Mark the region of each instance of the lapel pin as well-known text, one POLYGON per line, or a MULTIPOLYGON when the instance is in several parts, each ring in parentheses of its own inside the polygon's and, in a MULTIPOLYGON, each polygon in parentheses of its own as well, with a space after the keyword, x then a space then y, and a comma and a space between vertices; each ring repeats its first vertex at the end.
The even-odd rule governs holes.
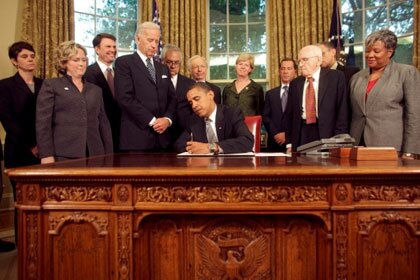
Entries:
POLYGON ((68 91, 70 89, 68 87, 64 87, 64 90, 68 91))

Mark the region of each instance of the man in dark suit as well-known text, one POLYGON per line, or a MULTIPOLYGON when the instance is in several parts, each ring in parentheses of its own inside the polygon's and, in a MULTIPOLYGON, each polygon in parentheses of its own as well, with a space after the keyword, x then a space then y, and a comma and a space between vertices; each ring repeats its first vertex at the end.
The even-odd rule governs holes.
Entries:
POLYGON ((252 152, 254 139, 248 128, 244 122, 244 117, 239 108, 228 108, 221 105, 217 105, 214 100, 214 94, 209 85, 199 82, 192 85, 187 93, 187 99, 195 114, 191 118, 187 128, 176 142, 175 147, 178 152, 188 152, 193 154, 202 153, 231 153, 252 152))
POLYGON ((290 85, 289 84, 297 75, 297 64, 292 58, 285 58, 280 62, 279 69, 279 75, 281 83, 281 86, 272 89, 267 92, 265 96, 265 101, 262 116, 263 122, 268 134, 268 150, 272 152, 286 152, 286 132, 288 132, 287 123, 285 120, 285 110, 287 105, 288 95, 290 85))
POLYGON ((171 126, 170 131, 173 138, 173 142, 178 138, 186 127, 189 119, 193 113, 189 104, 187 100, 186 95, 189 87, 195 82, 191 79, 185 76, 180 74, 180 67, 182 63, 183 55, 181 49, 174 45, 166 44, 162 51, 161 57, 162 61, 169 69, 169 70, 177 101, 176 118, 173 125, 171 126))
POLYGON ((159 26, 151 22, 144 22, 138 27, 135 37, 137 45, 137 51, 133 54, 120 57, 115 61, 115 81, 116 97, 122 111, 121 121, 120 142, 120 150, 129 151, 136 151, 157 152, 166 151, 170 146, 171 136, 168 130, 172 122, 176 108, 176 100, 171 83, 170 76, 168 68, 160 63, 152 60, 157 50, 160 36, 160 30, 159 26))
POLYGON ((217 104, 221 104, 221 91, 219 87, 214 84, 207 81, 206 82, 206 77, 207 69, 208 65, 206 59, 203 57, 198 55, 194 55, 188 60, 187 64, 187 68, 190 73, 193 80, 197 82, 205 82, 211 88, 214 93, 214 99, 217 104))
POLYGON ((298 146, 317 140, 324 138, 328 138, 338 134, 348 133, 348 98, 344 74, 340 71, 321 68, 322 54, 321 48, 312 44, 301 49, 299 53, 299 65, 302 75, 295 79, 290 83, 289 96, 289 104, 286 109, 287 116, 290 128, 290 138, 289 140, 292 145, 292 150, 295 152, 298 146))
POLYGON ((110 123, 113 141, 113 148, 114 152, 119 152, 120 123, 121 121, 121 111, 115 98, 114 73, 113 63, 116 58, 116 37, 107 33, 100 33, 94 37, 92 43, 98 57, 97 61, 88 67, 84 76, 86 80, 98 86, 102 89, 103 98, 106 114, 110 123))
POLYGON ((351 77, 360 70, 358 67, 352 66, 346 66, 342 64, 337 61, 337 54, 336 49, 332 43, 327 41, 325 41, 318 44, 322 51, 322 67, 341 71, 345 74, 346 84, 348 87, 351 77))

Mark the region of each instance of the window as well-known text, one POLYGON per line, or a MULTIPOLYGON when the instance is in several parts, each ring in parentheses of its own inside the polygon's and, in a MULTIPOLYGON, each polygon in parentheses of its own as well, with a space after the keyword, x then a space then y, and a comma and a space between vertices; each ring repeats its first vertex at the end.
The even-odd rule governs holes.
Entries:
POLYGON ((374 31, 384 28, 388 28, 396 34, 398 38, 398 46, 394 58, 398 63, 412 64, 413 32, 414 22, 413 18, 414 8, 412 0, 341 0, 341 7, 343 23, 342 27, 345 43, 344 43, 346 51, 349 55, 347 60, 349 65, 356 65, 361 68, 365 68, 364 51, 364 41, 367 36, 374 31))
POLYGON ((245 52, 253 54, 255 67, 251 77, 262 85, 266 85, 267 79, 266 57, 267 53, 266 18, 266 9, 265 0, 211 0, 209 3, 209 50, 210 80, 222 86, 236 79, 235 66, 236 59, 240 53, 245 52))
POLYGON ((95 35, 102 32, 113 34, 117 39, 118 56, 133 52, 135 49, 134 35, 137 27, 137 0, 74 0, 75 18, 75 41, 85 46, 88 52, 89 62, 95 61, 95 52, 92 45, 92 41, 95 35))

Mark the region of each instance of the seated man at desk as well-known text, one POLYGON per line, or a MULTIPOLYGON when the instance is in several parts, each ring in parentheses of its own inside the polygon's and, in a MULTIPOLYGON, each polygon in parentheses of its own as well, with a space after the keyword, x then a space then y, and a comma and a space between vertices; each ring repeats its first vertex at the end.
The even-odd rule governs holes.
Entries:
POLYGON ((221 105, 217 105, 214 100, 214 93, 206 83, 199 82, 190 86, 187 95, 187 99, 194 113, 191 118, 185 130, 178 139, 175 144, 175 149, 179 152, 187 152, 193 154, 204 154, 211 153, 215 154, 224 153, 237 153, 252 152, 254 138, 244 122, 244 117, 241 111, 237 107, 228 108, 221 105))

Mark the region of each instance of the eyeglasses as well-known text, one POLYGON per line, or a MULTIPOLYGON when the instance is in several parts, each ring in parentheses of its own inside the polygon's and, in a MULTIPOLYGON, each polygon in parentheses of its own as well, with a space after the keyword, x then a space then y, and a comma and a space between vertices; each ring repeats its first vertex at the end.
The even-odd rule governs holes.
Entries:
POLYGON ((301 64, 307 63, 309 60, 309 59, 317 57, 318 56, 312 56, 308 57, 305 57, 298 60, 298 63, 301 64))
POLYGON ((171 66, 178 66, 180 65, 180 61, 178 61, 166 60, 165 63, 166 65, 171 66))

